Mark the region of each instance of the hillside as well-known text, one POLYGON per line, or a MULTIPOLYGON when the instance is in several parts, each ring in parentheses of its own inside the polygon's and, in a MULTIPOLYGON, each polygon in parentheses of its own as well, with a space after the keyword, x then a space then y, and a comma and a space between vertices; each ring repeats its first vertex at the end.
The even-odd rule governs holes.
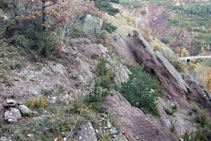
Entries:
MULTIPOLYGON (((0 141, 22 141, 26 140, 35 141, 76 141, 154 141, 203 140, 210 140, 211 124, 210 118, 211 96, 209 92, 201 87, 197 81, 183 70, 179 72, 177 67, 185 64, 175 59, 175 53, 155 37, 149 43, 139 32, 147 24, 140 24, 140 28, 135 27, 131 21, 124 18, 124 14, 115 9, 118 5, 112 4, 114 9, 106 2, 108 8, 103 10, 108 10, 106 14, 96 8, 93 1, 72 1, 68 4, 64 1, 50 1, 42 4, 44 9, 40 9, 40 4, 35 1, 27 3, 15 3, 7 1, 1 4, 0 33, 0 115, 0 141)), ((103 8, 103 4, 99 3, 98 7, 103 8)), ((130 9, 121 12, 129 13, 130 9)))
MULTIPOLYGON (((148 23, 150 24, 151 31, 151 35, 159 39, 163 38, 169 40, 169 46, 174 50, 176 50, 176 47, 180 47, 181 49, 186 48, 188 51, 187 55, 197 55, 204 51, 209 51, 210 49, 208 46, 210 45, 209 36, 210 25, 209 27, 210 20, 209 11, 205 11, 206 14, 201 13, 189 13, 192 11, 188 11, 188 9, 192 10, 197 11, 196 8, 201 8, 197 10, 205 9, 203 6, 209 6, 209 1, 161 1, 154 1, 152 0, 148 2, 146 1, 138 1, 135 3, 140 3, 140 6, 132 8, 133 3, 126 0, 119 1, 123 6, 123 7, 115 5, 120 8, 123 14, 125 13, 132 18, 134 26, 141 29, 141 24, 148 23), (146 11, 146 15, 143 16, 141 13, 142 11, 146 11), (205 50, 200 50, 202 46, 205 50)), ((209 7, 206 8, 210 9, 209 7)), ((199 11, 202 12, 204 11, 199 11)))

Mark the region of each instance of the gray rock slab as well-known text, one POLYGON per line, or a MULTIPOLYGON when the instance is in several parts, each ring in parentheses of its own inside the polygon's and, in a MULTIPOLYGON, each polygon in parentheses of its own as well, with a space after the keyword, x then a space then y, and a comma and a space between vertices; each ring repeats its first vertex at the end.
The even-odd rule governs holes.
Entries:
POLYGON ((96 18, 92 16, 89 14, 88 14, 85 19, 85 22, 83 27, 83 31, 86 33, 91 33, 100 34, 101 29, 103 24, 103 20, 99 18, 96 18))
POLYGON ((78 141, 97 141, 97 140, 94 129, 91 123, 89 122, 83 126, 82 127, 78 134, 76 138, 77 140, 78 141))

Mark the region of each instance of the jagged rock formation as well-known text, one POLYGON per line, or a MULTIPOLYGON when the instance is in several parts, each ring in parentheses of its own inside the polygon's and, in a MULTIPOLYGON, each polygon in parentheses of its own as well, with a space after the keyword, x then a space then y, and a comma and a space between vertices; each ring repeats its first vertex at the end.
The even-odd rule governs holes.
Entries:
POLYGON ((84 25, 83 27, 83 31, 86 33, 93 33, 100 34, 101 29, 103 24, 103 20, 102 19, 93 17, 89 14, 88 14, 85 19, 84 25))
MULTIPOLYGON (((142 39, 141 40, 136 37, 124 36, 119 33, 114 33, 109 37, 109 41, 111 42, 116 53, 122 57, 124 61, 134 65, 145 63, 145 70, 154 76, 156 75, 165 88, 165 93, 167 97, 159 98, 157 102, 159 110, 161 115, 160 120, 163 126, 169 128, 172 126, 171 123, 172 121, 176 127, 175 134, 180 135, 187 131, 195 131, 196 129, 192 123, 185 119, 190 119, 194 120, 194 118, 189 116, 188 112, 191 110, 186 97, 191 94, 191 92, 196 94, 204 102, 205 102, 202 96, 197 92, 183 80, 181 76, 165 58, 157 50, 153 51, 153 46, 144 40, 139 34, 135 35, 142 39), (177 112, 172 116, 165 113, 164 107, 171 108, 175 103, 177 106, 177 112), (118 40, 114 40, 114 36, 118 36, 118 40), (143 44, 143 39, 145 44, 145 47, 143 44)), ((124 129, 124 122, 122 126, 124 129)))
POLYGON ((195 101, 197 103, 203 108, 207 107, 205 108, 211 107, 211 94, 206 90, 201 88, 196 80, 193 79, 193 77, 187 74, 183 75, 185 76, 185 81, 186 81, 193 91, 190 95, 189 93, 189 96, 196 98, 195 101))
POLYGON ((167 141, 177 141, 177 139, 175 135, 169 131, 169 129, 164 126, 160 123, 158 119, 157 119, 151 115, 146 115, 139 109, 135 107, 132 107, 128 101, 120 94, 116 92, 113 92, 114 96, 108 96, 105 101, 105 104, 109 106, 111 108, 112 114, 114 114, 119 122, 121 123, 121 132, 127 136, 128 141, 160 141, 158 140, 167 141))

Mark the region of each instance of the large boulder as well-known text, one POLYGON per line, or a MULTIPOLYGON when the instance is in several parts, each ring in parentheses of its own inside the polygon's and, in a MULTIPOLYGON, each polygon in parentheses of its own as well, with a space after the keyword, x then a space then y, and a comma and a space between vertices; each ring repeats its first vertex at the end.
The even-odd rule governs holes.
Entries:
POLYGON ((160 121, 151 115, 147 114, 148 115, 145 114, 139 109, 130 105, 130 103, 120 94, 116 92, 112 92, 115 95, 106 97, 105 102, 106 105, 110 107, 111 111, 111 112, 117 119, 120 122, 121 126, 121 131, 125 136, 128 140, 133 141, 176 141, 178 140, 175 135, 171 132, 170 132, 168 128, 164 127, 160 122, 160 121))
POLYGON ((85 19, 85 22, 83 27, 83 31, 86 33, 100 34, 101 29, 103 24, 103 20, 99 18, 94 17, 89 14, 88 14, 85 19))
POLYGON ((15 108, 8 108, 10 109, 6 109, 4 116, 4 118, 7 122, 12 123, 17 122, 21 117, 21 115, 20 110, 19 110, 15 108))

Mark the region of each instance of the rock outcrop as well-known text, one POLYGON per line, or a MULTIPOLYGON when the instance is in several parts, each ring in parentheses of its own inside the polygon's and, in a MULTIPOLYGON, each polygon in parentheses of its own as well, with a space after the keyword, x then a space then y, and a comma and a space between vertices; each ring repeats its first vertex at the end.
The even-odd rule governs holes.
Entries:
POLYGON ((111 111, 111 112, 117 119, 120 122, 121 126, 121 131, 127 138, 127 140, 132 141, 177 141, 177 139, 175 135, 169 131, 169 129, 165 127, 160 123, 158 119, 157 119, 151 115, 147 115, 143 113, 140 109, 131 106, 129 102, 120 94, 116 92, 113 92, 114 96, 108 96, 105 101, 105 104, 110 107, 111 111))
POLYGON ((85 22, 83 27, 83 31, 86 33, 91 33, 100 34, 101 29, 103 24, 103 20, 99 18, 94 17, 89 14, 88 14, 85 19, 85 22))
MULTIPOLYGON (((117 33, 113 33, 109 38, 109 42, 113 43, 113 48, 115 52, 123 58, 124 62, 128 62, 128 64, 136 65, 144 63, 145 65, 144 70, 151 74, 152 76, 156 76, 164 86, 164 90, 166 97, 165 97, 157 102, 159 110, 161 114, 160 120, 163 126, 169 129, 172 125, 171 126, 171 121, 177 126, 174 132, 176 135, 180 135, 187 131, 194 131, 195 129, 191 122, 184 119, 189 117, 188 113, 191 109, 189 105, 186 97, 191 91, 189 87, 179 74, 167 60, 163 57, 161 53, 153 50, 153 46, 144 40, 145 46, 144 46, 142 41, 136 37, 126 36, 121 35, 123 34, 117 33), (164 112, 164 107, 168 107, 170 103, 177 105, 177 113, 175 113, 175 117, 170 115, 167 115, 165 111, 164 112), (118 36, 118 40, 114 40, 114 36, 118 36), (169 99, 165 98, 169 96, 169 99)), ((136 36, 140 36, 138 33, 136 36)))
POLYGON ((185 78, 186 81, 192 90, 192 93, 188 95, 195 98, 195 100, 193 100, 201 106, 201 108, 206 108, 211 107, 211 94, 206 90, 200 87, 200 86, 197 81, 193 79, 193 77, 187 74, 184 74, 185 78))
POLYGON ((89 122, 86 124, 85 124, 79 132, 77 138, 76 136, 77 141, 97 141, 97 140, 94 129, 92 126, 93 125, 89 122))

